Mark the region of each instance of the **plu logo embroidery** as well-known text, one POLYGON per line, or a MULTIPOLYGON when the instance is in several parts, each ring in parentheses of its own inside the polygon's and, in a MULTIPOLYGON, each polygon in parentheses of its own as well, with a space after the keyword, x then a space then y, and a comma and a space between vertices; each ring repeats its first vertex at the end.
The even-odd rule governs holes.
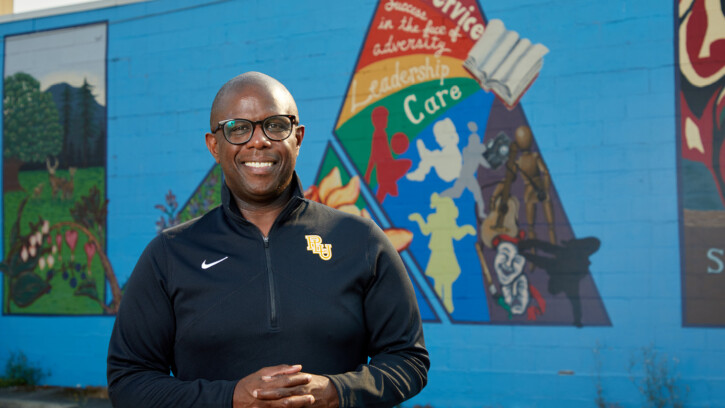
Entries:
POLYGON ((307 241, 307 250, 319 255, 322 260, 327 260, 331 259, 331 244, 322 244, 322 238, 317 235, 306 235, 305 238, 307 241))

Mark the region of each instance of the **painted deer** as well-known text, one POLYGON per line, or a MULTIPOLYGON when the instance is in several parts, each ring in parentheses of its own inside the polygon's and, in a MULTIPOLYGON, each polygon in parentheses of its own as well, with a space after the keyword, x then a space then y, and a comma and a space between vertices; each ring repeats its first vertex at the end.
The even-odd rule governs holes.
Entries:
POLYGON ((56 172, 59 162, 57 158, 55 160, 55 164, 51 166, 50 158, 46 158, 46 164, 52 191, 52 197, 55 198, 60 193, 61 199, 70 199, 73 194, 74 186, 74 176, 76 171, 76 167, 69 167, 68 171, 69 173, 69 179, 67 179, 56 176, 56 172))

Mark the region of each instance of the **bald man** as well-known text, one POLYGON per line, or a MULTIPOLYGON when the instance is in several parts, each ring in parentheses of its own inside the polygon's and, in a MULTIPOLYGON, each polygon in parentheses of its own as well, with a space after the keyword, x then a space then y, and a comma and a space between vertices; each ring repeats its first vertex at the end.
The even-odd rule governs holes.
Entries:
POLYGON ((115 407, 392 407, 418 393, 426 384, 429 365, 415 294, 400 257, 382 231, 372 222, 305 199, 294 167, 305 134, 293 97, 279 81, 260 73, 245 73, 226 82, 213 101, 206 146, 223 171, 222 205, 199 218, 164 231, 147 246, 128 281, 109 344, 108 365, 109 394, 115 407))

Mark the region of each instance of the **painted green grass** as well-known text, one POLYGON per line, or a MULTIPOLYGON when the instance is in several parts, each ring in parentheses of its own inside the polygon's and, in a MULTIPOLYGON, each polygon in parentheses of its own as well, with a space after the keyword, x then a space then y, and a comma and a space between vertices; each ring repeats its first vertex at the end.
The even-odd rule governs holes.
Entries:
MULTIPOLYGON (((86 254, 83 248, 87 241, 85 233, 79 233, 75 249, 72 253, 65 241, 64 232, 67 228, 52 230, 53 242, 57 234, 61 234, 63 241, 59 252, 54 257, 55 261, 54 268, 36 268, 35 272, 44 279, 49 278, 48 282, 52 288, 50 292, 42 296, 26 307, 21 307, 3 298, 4 313, 9 314, 36 314, 69 315, 102 314, 103 310, 97 302, 85 296, 74 295, 82 283, 95 282, 99 298, 103 299, 106 282, 99 256, 94 256, 89 273, 86 254), (64 263, 66 267, 65 274, 61 267, 64 263)), ((18 216, 18 208, 22 200, 29 194, 33 195, 25 207, 20 224, 21 236, 30 233, 29 222, 37 222, 39 218, 50 220, 51 227, 59 222, 74 221, 69 211, 81 197, 88 195, 91 188, 95 185, 105 197, 105 169, 99 168, 78 169, 74 178, 74 188, 72 196, 67 199, 62 198, 60 193, 53 198, 47 171, 25 171, 19 173, 19 181, 24 190, 4 194, 4 258, 10 249, 10 232, 18 216), (40 194, 36 197, 34 192, 39 190, 40 194)), ((97 240, 105 247, 105 224, 97 240)), ((9 279, 4 279, 4 297, 9 296, 9 279)), ((68 179, 69 175, 67 170, 57 170, 57 176, 68 179)), ((105 251, 104 247, 97 251, 105 251)))

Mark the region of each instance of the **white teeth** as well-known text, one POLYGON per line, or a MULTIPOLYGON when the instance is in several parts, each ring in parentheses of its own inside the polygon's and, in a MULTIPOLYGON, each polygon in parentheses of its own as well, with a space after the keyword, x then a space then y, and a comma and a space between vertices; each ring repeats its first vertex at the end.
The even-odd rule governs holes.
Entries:
POLYGON ((260 168, 267 167, 271 167, 273 163, 271 162, 245 162, 245 165, 251 167, 260 168))

